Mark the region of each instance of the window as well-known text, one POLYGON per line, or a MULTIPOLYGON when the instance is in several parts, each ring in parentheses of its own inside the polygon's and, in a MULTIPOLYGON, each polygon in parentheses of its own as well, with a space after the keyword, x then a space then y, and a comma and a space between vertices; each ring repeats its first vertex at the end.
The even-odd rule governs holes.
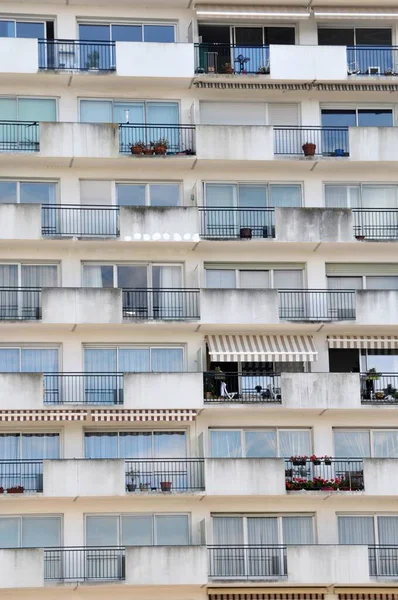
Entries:
POLYGON ((295 515, 278 516, 269 514, 264 515, 252 516, 212 516, 214 545, 245 545, 250 546, 271 545, 290 545, 302 544, 309 545, 314 543, 313 516, 295 515))
POLYGON ((288 457, 296 455, 311 455, 311 434, 310 430, 277 429, 259 430, 254 430, 210 429, 210 434, 211 456, 214 458, 237 458, 241 457, 252 458, 257 458, 288 457))
POLYGON ((120 458, 141 459, 152 458, 182 458, 186 457, 186 435, 185 431, 148 431, 142 432, 117 431, 113 432, 85 432, 85 458, 120 458))
POLYGON ((121 206, 148 206, 161 207, 178 206, 180 203, 181 186, 177 183, 116 183, 116 203, 121 206))
POLYGON ((36 122, 49 121, 51 122, 56 121, 56 100, 47 98, 9 97, 0 97, 0 112, 2 120, 11 121, 38 121, 36 122))
POLYGON ((138 264, 114 265, 105 265, 83 264, 83 287, 117 287, 127 289, 150 289, 163 288, 167 289, 174 288, 181 288, 183 276, 182 271, 182 265, 162 265, 150 264, 142 265, 138 264))
MULTIPOLYGON (((80 100, 80 122, 94 122, 105 123, 109 122, 154 125, 178 125, 179 121, 179 106, 177 102, 140 101, 95 100, 80 100)), ((144 135, 144 130, 138 130, 141 135, 141 140, 144 135)), ((157 133, 156 127, 150 130, 156 135, 157 133)), ((159 138, 161 136, 160 130, 163 128, 159 128, 159 138)))
POLYGON ((57 184, 52 182, 24 182, 0 180, 0 203, 23 203, 46 204, 56 204, 56 198, 57 184))
POLYGON ((262 184, 218 183, 205 183, 205 204, 209 207, 236 208, 256 208, 279 207, 301 207, 301 184, 272 184, 266 183, 262 184))
POLYGON ((184 369, 184 351, 182 347, 158 347, 154 346, 150 347, 127 347, 84 348, 84 363, 86 372, 153 372, 182 372, 184 369))
POLYGON ((387 108, 378 107, 370 108, 336 108, 329 109, 321 109, 321 115, 322 127, 328 127, 369 126, 376 126, 380 127, 393 126, 393 108, 387 108))
POLYGON ((344 458, 364 458, 368 457, 385 458, 398 458, 398 429, 378 429, 367 430, 334 430, 335 457, 344 458))
POLYGON ((175 24, 170 24, 135 23, 133 24, 79 24, 79 39, 85 41, 102 41, 137 42, 149 42, 170 43, 175 42, 175 24))
POLYGON ((16 548, 20 547, 27 548, 31 547, 36 548, 57 547, 61 546, 61 517, 53 516, 0 516, 0 548, 16 548))
POLYGON ((54 21, 35 20, 37 21, 29 20, 22 20, 6 19, 8 20, 0 19, 0 37, 32 38, 41 39, 47 38, 48 39, 54 39, 54 21))
POLYGON ((149 514, 144 513, 133 515, 98 515, 86 517, 86 546, 148 546, 157 545, 161 546, 180 545, 189 545, 190 541, 189 530, 189 517, 185 514, 149 514))
POLYGON ((0 264, 0 287, 57 287, 58 283, 58 265, 41 265, 19 264, 0 264))
POLYGON ((374 46, 392 46, 392 32, 391 28, 353 28, 355 27, 347 28, 339 26, 338 28, 318 27, 318 45, 332 45, 353 46, 357 45, 374 46))
POLYGON ((0 433, 0 455, 1 459, 23 459, 27 460, 32 459, 56 459, 60 457, 59 438, 59 433, 12 433, 8 434, 0 433))
POLYGON ((58 348, 25 347, 0 347, 0 372, 31 372, 46 373, 59 372, 59 367, 58 348))
POLYGON ((212 268, 205 266, 207 288, 231 288, 254 289, 265 289, 269 288, 278 289, 283 288, 298 289, 302 288, 303 282, 303 269, 267 269, 265 266, 264 270, 245 268, 212 268))
POLYGON ((327 276, 328 289, 339 290, 337 289, 347 290, 354 289, 361 290, 359 289, 388 290, 394 290, 398 289, 398 275, 394 276, 393 275, 367 276, 366 275, 360 276, 348 276, 327 276))

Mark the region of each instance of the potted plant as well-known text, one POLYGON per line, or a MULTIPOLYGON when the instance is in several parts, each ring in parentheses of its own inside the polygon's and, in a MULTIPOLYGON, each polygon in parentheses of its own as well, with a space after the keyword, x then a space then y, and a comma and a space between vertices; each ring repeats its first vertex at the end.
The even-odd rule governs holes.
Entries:
POLYGON ((331 465, 332 463, 332 458, 326 455, 322 458, 324 459, 324 464, 327 465, 331 465))
POLYGON ((139 477, 139 471, 133 470, 130 471, 125 474, 130 477, 131 477, 131 482, 126 484, 127 489, 129 492, 133 492, 136 490, 137 486, 136 482, 136 478, 139 477))
POLYGON ((172 486, 172 482, 170 481, 160 481, 160 485, 162 493, 163 492, 171 492, 172 486))
POLYGON ((380 378, 381 374, 377 372, 375 368, 372 368, 367 371, 366 376, 367 380, 373 381, 381 379, 380 378))
POLYGON ((315 456, 317 455, 312 455, 310 458, 311 462, 315 465, 320 465, 321 463, 321 459, 317 457, 315 456))
POLYGON ((256 393, 260 394, 261 393, 263 389, 261 385, 256 385, 255 388, 256 393))
POLYGON ((215 396, 215 391, 214 378, 212 373, 209 373, 205 374, 205 380, 204 384, 205 390, 205 397, 208 401, 209 400, 213 399, 215 396))
POLYGON ((140 483, 139 487, 140 491, 148 491, 149 489, 149 484, 147 483, 140 483))
POLYGON ((398 400, 398 391, 396 391, 393 396, 395 400, 398 400))
POLYGON ((375 395, 376 399, 381 400, 383 400, 385 396, 384 392, 382 391, 376 391, 375 395))
POLYGON ((308 458, 307 456, 293 456, 289 459, 291 460, 293 465, 298 466, 305 466, 308 458))
POLYGON ((291 468, 289 468, 285 470, 285 477, 289 477, 289 478, 293 476, 293 469, 291 468))
POLYGON ((12 494, 20 494, 24 492, 24 487, 19 485, 20 486, 14 486, 6 489, 8 494, 14 493, 12 494))
POLYGON ((154 151, 155 155, 165 155, 167 151, 169 143, 167 139, 165 138, 159 138, 158 140, 154 142, 154 151))
POLYGON ((240 228, 240 238, 243 239, 251 239, 252 237, 252 229, 248 227, 244 227, 240 228))
POLYGON ((86 68, 88 70, 94 71, 99 70, 99 66, 100 58, 99 52, 97 50, 93 50, 95 51, 90 52, 87 57, 86 68))
POLYGON ((302 149, 305 156, 314 156, 315 154, 316 148, 316 144, 308 142, 307 142, 303 144, 302 149))
POLYGON ((393 387, 390 383, 386 385, 388 386, 383 390, 385 396, 389 396, 394 397, 394 395, 396 392, 396 388, 393 387))
POLYGON ((144 146, 143 150, 143 154, 147 156, 153 155, 154 151, 153 148, 153 144, 152 142, 148 145, 144 146))
POLYGON ((226 62, 223 66, 223 69, 226 74, 234 74, 234 70, 230 62, 226 62))
POLYGON ((130 145, 131 153, 134 155, 140 155, 144 152, 145 144, 143 141, 138 141, 133 144, 130 145))
POLYGON ((4 493, 4 489, 1 485, 0 487, 0 494, 3 494, 4 493))
POLYGON ((268 66, 260 66, 258 70, 257 69, 257 74, 269 74, 270 72, 270 67, 268 66))

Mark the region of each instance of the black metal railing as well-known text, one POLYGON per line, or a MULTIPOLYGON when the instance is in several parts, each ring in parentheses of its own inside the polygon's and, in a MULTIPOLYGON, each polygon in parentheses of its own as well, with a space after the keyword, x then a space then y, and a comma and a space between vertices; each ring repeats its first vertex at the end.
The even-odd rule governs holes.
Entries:
POLYGON ((347 69, 349 75, 368 75, 377 76, 379 75, 390 76, 398 74, 398 47, 394 46, 349 46, 347 49, 347 69))
POLYGON ((239 238, 249 239, 252 238, 275 238, 275 212, 274 208, 256 208, 204 207, 199 209, 201 217, 201 236, 205 238, 214 239, 239 238))
POLYGON ((313 458, 301 457, 293 457, 289 459, 285 459, 285 471, 286 489, 289 491, 300 490, 327 490, 356 491, 364 489, 363 459, 320 457, 311 457, 313 458))
POLYGON ((44 580, 49 581, 82 581, 105 580, 125 580, 125 549, 121 547, 108 547, 76 547, 46 548, 44 552, 44 580))
POLYGON ((369 566, 370 576, 375 577, 398 577, 398 545, 381 545, 375 546, 369 546, 368 550, 369 554, 369 566))
POLYGON ((281 403, 281 386, 280 375, 257 373, 235 373, 225 372, 219 373, 215 371, 204 373, 204 394, 205 402, 212 403, 228 402, 237 403, 281 403))
POLYGON ((199 303, 199 289, 123 289, 123 318, 134 320, 195 320, 200 318, 199 303))
POLYGON ((126 123, 119 125, 119 151, 124 154, 129 153, 139 154, 147 156, 156 155, 193 155, 196 153, 195 146, 195 125, 180 125, 156 124, 152 125, 140 124, 132 124, 126 123), (136 151, 137 146, 141 148, 136 151))
POLYGON ((35 152, 39 151, 39 123, 34 121, 12 121, 0 120, 0 152, 35 152))
POLYGON ((303 146, 305 143, 315 144, 315 155, 330 156, 349 156, 349 127, 329 127, 315 126, 311 127, 283 126, 274 126, 274 153, 284 155, 304 155, 303 146))
POLYGON ((354 235, 357 237, 361 237, 370 239, 385 240, 398 239, 398 209, 376 209, 353 209, 354 225, 354 235))
POLYGON ((360 373, 361 389, 361 400, 362 404, 398 404, 398 373, 360 373))
POLYGON ((115 42, 111 41, 58 40, 48 40, 38 39, 39 59, 39 69, 44 70, 68 70, 91 71, 95 72, 100 71, 116 71, 116 51, 115 42))
POLYGON ((221 43, 199 43, 195 45, 195 74, 201 74, 206 73, 229 74, 270 74, 270 61, 269 46, 252 46, 221 43))
POLYGON ((204 459, 192 458, 187 458, 173 459, 126 459, 125 463, 126 467, 125 475, 126 481, 126 489, 131 492, 148 491, 199 491, 205 489, 204 480, 204 459))
POLYGON ((45 373, 43 377, 44 385, 44 404, 83 404, 100 405, 104 404, 113 405, 119 405, 123 404, 123 373, 45 373))
POLYGON ((0 459, 0 493, 12 493, 39 492, 43 491, 43 460, 7 459, 0 459))
POLYGON ((356 301, 355 290, 278 290, 279 304, 279 315, 280 319, 297 321, 330 321, 355 320, 356 316, 356 301))
POLYGON ((268 545, 250 545, 246 546, 234 545, 232 546, 212 546, 208 547, 209 568, 209 577, 215 579, 242 579, 281 578, 287 576, 287 563, 286 546, 268 545))
POLYGON ((119 206, 69 205, 57 204, 59 205, 42 205, 42 235, 46 237, 68 237, 72 236, 81 237, 117 237, 120 235, 119 216, 119 206))
POLYGON ((0 287, 0 320, 41 320, 41 288, 15 287, 0 287))

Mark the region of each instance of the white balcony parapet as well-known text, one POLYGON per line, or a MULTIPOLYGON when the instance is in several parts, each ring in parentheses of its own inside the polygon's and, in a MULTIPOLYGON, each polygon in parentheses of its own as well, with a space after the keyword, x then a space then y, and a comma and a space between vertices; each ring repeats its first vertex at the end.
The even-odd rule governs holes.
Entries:
POLYGON ((109 459, 96 460, 92 459, 82 460, 71 459, 69 460, 43 460, 43 496, 50 497, 71 497, 82 496, 86 497, 115 496, 125 495, 125 460, 109 459))
POLYGON ((264 324, 264 322, 271 324, 279 322, 278 311, 278 294, 277 290, 212 289, 201 289, 201 319, 202 323, 218 324, 236 324, 240 323, 255 324, 264 324))
POLYGON ((205 472, 206 494, 211 495, 237 495, 241 496, 258 495, 285 495, 285 467, 283 459, 254 458, 240 458, 236 459, 228 458, 208 458, 205 462, 205 472))
POLYGON ((0 73, 26 74, 31 73, 37 73, 39 64, 38 55, 38 45, 36 39, 26 38, 2 37, 0 40, 0 73))
POLYGON ((398 127, 349 127, 349 137, 350 161, 362 161, 375 162, 379 161, 394 162, 398 160, 398 127))
POLYGON ((360 408, 361 404, 360 385, 359 375, 352 373, 281 373, 281 392, 283 407, 290 409, 312 409, 316 410, 331 409, 351 409, 360 408))
POLYGON ((304 208, 275 208, 275 235, 276 241, 289 242, 306 242, 310 243, 329 242, 354 242, 354 225, 352 211, 348 209, 304 208))
POLYGON ((40 156, 52 158, 62 157, 89 158, 93 159, 104 158, 106 159, 119 157, 119 128, 118 124, 87 123, 51 122, 42 122, 40 125, 40 156))
POLYGON ((194 65, 194 45, 190 43, 116 42, 116 75, 128 77, 190 79, 193 77, 194 65))
POLYGON ((196 152, 198 160, 209 160, 260 161, 273 160, 274 156, 274 151, 273 128, 269 126, 245 126, 233 125, 229 126, 201 125, 196 125, 196 152))
POLYGON ((42 227, 41 214, 41 206, 32 204, 0 204, 0 218, 1 228, 0 235, 1 239, 41 239, 41 231, 42 227))
POLYGON ((289 583, 313 585, 318 584, 326 585, 333 584, 365 584, 370 582, 368 550, 368 546, 340 545, 303 545, 301 546, 287 546, 287 567, 289 583))
POLYGON ((362 324, 383 325, 395 325, 398 321, 398 291, 394 290, 356 290, 356 323, 362 325, 362 324))
POLYGON ((398 480, 398 460, 395 458, 365 458, 363 462, 364 466, 364 474, 365 490, 367 494, 379 496, 396 496, 396 483, 398 480))
POLYGON ((120 234, 121 240, 142 241, 199 241, 199 216, 196 207, 120 207, 120 234))
POLYGON ((203 407, 203 377, 202 373, 126 373, 124 376, 124 407, 130 409, 163 409, 170 406, 174 409, 199 409, 203 407))
POLYGON ((297 81, 341 81, 347 79, 347 55, 345 46, 291 45, 270 45, 270 80, 297 81))
POLYGON ((122 289, 84 288, 44 288, 42 291, 42 323, 49 323, 122 323, 122 289))
POLYGON ((204 586, 208 582, 207 559, 207 550, 205 546, 154 546, 150 547, 126 547, 126 585, 175 586, 181 585, 188 586, 204 586))
POLYGON ((20 548, 14 549, 0 549, 0 588, 6 589, 27 588, 37 588, 44 587, 44 551, 41 549, 28 548, 30 549, 20 548))
POLYGON ((11 409, 26 410, 43 408, 43 376, 39 373, 0 373, 0 410, 9 410, 11 409))

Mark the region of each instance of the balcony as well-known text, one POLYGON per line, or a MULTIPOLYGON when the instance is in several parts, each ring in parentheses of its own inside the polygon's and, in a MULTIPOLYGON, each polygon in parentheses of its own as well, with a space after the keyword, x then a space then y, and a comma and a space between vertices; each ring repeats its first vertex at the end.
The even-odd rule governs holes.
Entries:
POLYGON ((253 289, 201 289, 201 319, 202 323, 219 325, 222 324, 236 324, 243 323, 248 324, 263 325, 265 321, 270 324, 279 323, 278 310, 278 294, 277 290, 267 289, 263 290, 253 289))
POLYGON ((385 545, 381 546, 368 546, 370 576, 378 578, 398 578, 398 546, 394 545, 389 546, 385 545))
POLYGON ((119 213, 119 206, 88 206, 59 204, 57 205, 42 205, 42 237, 97 237, 116 238, 120 236, 119 213))
POLYGON ((294 321, 344 321, 356 319, 356 294, 355 290, 278 290, 279 304, 279 316, 281 320, 294 321))
POLYGON ((40 588, 44 587, 44 555, 43 550, 35 548, 17 548, 13 549, 0 549, 0 589, 30 588, 40 588))
POLYGON ((123 405, 123 373, 78 373, 45 373, 43 377, 44 401, 44 405, 65 405, 70 404, 97 405, 123 405))
POLYGON ((382 209, 352 209, 354 220, 354 234, 357 239, 385 241, 398 240, 398 209, 382 209))
POLYGON ((208 546, 209 570, 209 578, 212 580, 240 580, 277 579, 287 579, 287 550, 286 546, 267 545, 257 545, 253 544, 248 546, 239 545, 235 546, 208 546))
POLYGON ((126 580, 126 552, 124 547, 64 547, 60 548, 48 548, 44 550, 44 580, 47 582, 105 582, 122 580, 126 580))
POLYGON ((398 374, 394 373, 369 373, 360 373, 361 391, 361 403, 365 405, 387 406, 390 405, 398 404, 398 374))
POLYGON ((194 459, 183 458, 179 459, 126 459, 125 464, 126 491, 135 493, 153 491, 169 492, 197 492, 204 491, 205 487, 204 472, 204 459, 194 459))
POLYGON ((8 288, 2 287, 0 290, 0 321, 17 321, 21 320, 36 321, 42 319, 41 302, 41 288, 30 288, 26 287, 22 288, 12 287, 8 288))
POLYGON ((123 377, 123 393, 124 407, 134 409, 163 409, 167 406, 171 406, 175 409, 199 409, 203 408, 203 377, 202 373, 196 372, 181 372, 179 373, 125 373, 123 377))
POLYGON ((16 122, 12 121, 0 120, 0 153, 6 152, 9 153, 20 153, 37 152, 40 150, 39 135, 39 123, 34 121, 20 121, 16 122))
POLYGON ((201 219, 201 237, 205 239, 262 239, 275 238, 275 209, 271 208, 254 208, 236 209, 228 207, 206 208, 199 208, 201 219))
POLYGON ((121 154, 132 154, 135 158, 146 157, 159 157, 195 155, 195 125, 174 125, 160 124, 154 125, 132 124, 127 123, 119 125, 119 150, 121 154))
POLYGON ((282 400, 281 391, 281 383, 280 376, 273 374, 249 373, 251 374, 227 372, 209 372, 203 374, 204 398, 206 404, 232 403, 265 404, 281 404, 282 400))
POLYGON ((307 156, 340 157, 346 157, 350 155, 349 146, 349 127, 307 127, 276 126, 273 128, 274 134, 274 151, 275 155, 298 155, 303 156, 306 150, 302 147, 307 143, 316 146, 306 151, 310 152, 307 156))
POLYGON ((310 459, 306 457, 293 457, 290 459, 285 459, 285 466, 286 488, 287 492, 302 491, 320 491, 324 492, 347 491, 360 491, 364 490, 364 467, 362 459, 349 459, 325 457, 314 457, 310 459))
POLYGON ((123 320, 159 320, 174 321, 197 320, 200 318, 199 304, 199 289, 123 289, 123 320))
POLYGON ((238 74, 242 75, 253 74, 270 74, 270 50, 269 46, 248 46, 240 47, 232 44, 218 43, 200 43, 195 45, 195 73, 200 75, 203 74, 225 74, 229 75, 238 74))
POLYGON ((105 42, 95 41, 61 40, 38 40, 39 58, 39 70, 62 71, 85 71, 94 73, 99 72, 111 72, 116 70, 116 54, 115 42, 109 41, 105 42))
POLYGON ((359 375, 356 373, 290 373, 286 372, 281 374, 281 393, 283 401, 283 407, 287 409, 310 410, 314 410, 318 412, 321 410, 339 410, 360 409, 360 386, 359 375))
POLYGON ((347 53, 348 75, 365 75, 377 77, 378 76, 394 76, 398 74, 398 47, 394 46, 348 46, 347 53))
POLYGON ((0 495, 5 494, 10 494, 33 493, 43 492, 43 460, 12 460, 0 459, 0 495))
POLYGON ((205 470, 206 492, 209 495, 221 496, 225 495, 230 496, 250 496, 254 495, 263 496, 277 496, 286 494, 285 487, 284 463, 282 458, 207 458, 205 464, 205 470))

